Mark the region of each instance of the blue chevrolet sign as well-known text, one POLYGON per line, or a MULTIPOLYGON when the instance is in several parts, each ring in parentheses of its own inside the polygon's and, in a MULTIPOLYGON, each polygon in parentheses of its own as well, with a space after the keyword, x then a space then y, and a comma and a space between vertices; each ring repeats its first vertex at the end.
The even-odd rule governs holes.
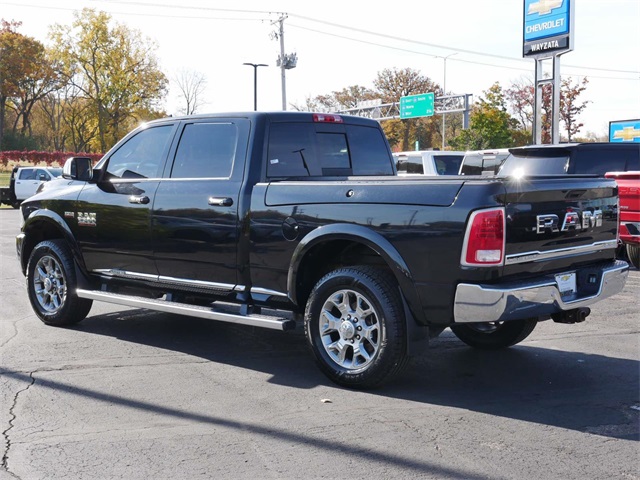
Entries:
POLYGON ((609 125, 609 142, 629 142, 640 143, 640 118, 635 120, 611 121, 609 125))
POLYGON ((524 41, 529 42, 548 37, 565 34, 569 32, 570 24, 570 0, 525 0, 524 5, 524 41))

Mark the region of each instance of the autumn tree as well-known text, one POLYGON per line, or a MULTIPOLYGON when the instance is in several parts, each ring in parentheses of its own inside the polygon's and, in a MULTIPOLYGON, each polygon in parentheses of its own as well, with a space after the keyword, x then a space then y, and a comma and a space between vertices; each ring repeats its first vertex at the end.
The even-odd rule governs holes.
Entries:
POLYGON ((317 99, 317 97, 306 96, 303 104, 292 103, 291 106, 294 111, 307 112, 317 112, 324 111, 317 99))
POLYGON ((487 90, 483 92, 484 96, 472 109, 470 116, 470 128, 463 131, 449 142, 455 148, 459 150, 475 150, 493 148, 503 148, 510 147, 515 145, 513 133, 518 127, 518 121, 508 114, 505 95, 500 85, 497 81, 487 90))
POLYGON ((304 104, 300 105, 296 104, 292 105, 293 109, 299 111, 312 111, 335 112, 357 108, 360 102, 378 98, 377 94, 372 90, 366 87, 358 85, 355 85, 346 87, 339 91, 334 91, 328 94, 323 94, 312 97, 307 97, 304 104))
MULTIPOLYGON (((564 125, 567 140, 571 141, 584 125, 578 121, 578 117, 588 105, 589 101, 580 101, 579 97, 586 89, 588 82, 586 77, 574 85, 572 78, 568 77, 561 81, 560 90, 560 99, 559 112, 560 120, 564 125)), ((519 120, 523 130, 532 132, 534 116, 535 88, 531 80, 522 79, 512 84, 506 91, 506 96, 512 113, 519 120)), ((551 144, 552 102, 553 90, 551 84, 544 84, 541 88, 541 140, 543 144, 551 144)))
POLYGON ((72 26, 54 25, 51 31, 51 36, 57 56, 63 63, 67 81, 81 92, 82 96, 88 100, 92 108, 91 114, 97 126, 98 137, 93 149, 105 151, 137 123, 150 113, 152 118, 158 110, 158 103, 166 93, 167 79, 161 71, 155 54, 156 46, 150 39, 143 38, 139 32, 120 24, 113 24, 110 14, 86 8, 76 14, 72 26))
POLYGON ((572 78, 569 77, 561 81, 560 109, 559 114, 561 120, 564 124, 568 142, 571 142, 573 138, 585 124, 578 122, 577 118, 587 106, 588 101, 579 101, 578 97, 585 90, 589 80, 585 77, 581 81, 577 81, 573 86, 572 78))
POLYGON ((20 124, 20 133, 23 137, 31 134, 31 127, 30 116, 34 105, 56 87, 58 78, 43 44, 32 38, 21 34, 17 30, 22 23, 2 20, 0 24, 0 76, 0 146, 4 145, 7 115, 7 107, 13 112, 13 121, 12 132, 15 139, 20 124))
POLYGON ((43 136, 47 144, 48 148, 56 150, 69 150, 77 152, 86 152, 91 150, 91 145, 97 138, 97 126, 93 112, 93 106, 90 100, 84 97, 78 89, 69 83, 54 91, 38 102, 36 113, 45 132, 43 136))
POLYGON ((15 113, 15 119, 13 129, 15 135, 19 121, 21 125, 20 134, 24 137, 33 135, 31 120, 31 114, 35 106, 38 102, 60 86, 60 77, 58 72, 55 67, 55 63, 50 57, 44 46, 39 42, 35 41, 30 49, 30 58, 33 62, 33 68, 18 82, 19 88, 13 102, 15 113))
MULTIPOLYGON (((383 103, 399 102, 401 97, 410 95, 440 91, 440 87, 429 78, 410 68, 400 69, 383 69, 374 81, 374 85, 383 103)), ((421 131, 423 140, 422 145, 430 145, 434 143, 433 138, 434 134, 438 132, 438 127, 432 117, 425 119, 409 119, 391 120, 384 122, 383 127, 390 143, 394 145, 401 145, 401 150, 408 150, 412 131, 415 139, 419 140, 416 134, 421 131)))
POLYGON ((179 107, 179 112, 186 115, 190 115, 196 113, 199 108, 205 103, 203 97, 207 84, 206 76, 201 72, 188 69, 182 69, 172 78, 175 84, 178 92, 178 96, 183 106, 179 107))

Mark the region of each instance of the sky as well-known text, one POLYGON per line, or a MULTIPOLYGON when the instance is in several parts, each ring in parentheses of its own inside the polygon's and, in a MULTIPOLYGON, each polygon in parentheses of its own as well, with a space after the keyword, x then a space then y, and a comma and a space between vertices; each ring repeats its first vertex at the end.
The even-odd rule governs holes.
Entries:
MULTIPOLYGON (((534 59, 522 59, 523 18, 524 0, 462 0, 430 1, 398 0, 383 2, 348 0, 297 1, 293 0, 55 0, 0 0, 0 19, 22 21, 19 32, 48 44, 49 27, 54 24, 72 24, 74 12, 85 7, 110 13, 114 21, 139 31, 157 45, 156 53, 161 67, 170 80, 183 71, 197 72, 206 76, 207 86, 199 113, 254 110, 254 69, 242 63, 268 64, 257 69, 257 96, 258 110, 282 110, 282 77, 276 63, 280 50, 280 41, 272 36, 279 28, 278 19, 283 18, 285 54, 295 53, 298 58, 297 67, 286 71, 286 104, 304 105, 306 99, 356 85, 373 88, 373 81, 383 69, 414 69, 441 85, 446 81, 446 91, 455 94, 471 94, 476 102, 496 80, 505 89, 515 82, 534 78, 534 59)), ((560 56, 561 78, 571 77, 575 82, 587 76, 589 84, 580 98, 590 103, 578 119, 585 124, 579 135, 607 135, 609 121, 640 118, 640 0, 575 0, 575 50, 560 56)), ((176 88, 172 88, 163 107, 174 115, 181 104, 176 88)))

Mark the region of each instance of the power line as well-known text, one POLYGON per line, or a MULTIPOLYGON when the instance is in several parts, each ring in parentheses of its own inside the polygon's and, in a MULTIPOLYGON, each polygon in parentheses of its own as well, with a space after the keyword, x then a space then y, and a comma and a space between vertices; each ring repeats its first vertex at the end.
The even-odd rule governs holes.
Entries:
MULTIPOLYGON (((110 11, 107 13, 114 15, 137 16, 164 18, 176 18, 194 20, 199 20, 250 21, 260 21, 260 22, 268 20, 267 18, 256 18, 224 17, 198 16, 179 15, 171 14, 160 14, 156 13, 152 14, 146 13, 111 11, 110 11)), ((53 10, 67 11, 74 12, 79 10, 77 8, 59 7, 40 5, 31 5, 22 3, 6 2, 2 1, 1 4, 24 7, 53 10)))
MULTIPOLYGON (((528 62, 528 59, 512 57, 430 43, 358 28, 296 14, 286 14, 292 17, 333 27, 397 41, 474 55, 500 59, 515 62, 528 62)), ((182 6, 127 0, 89 0, 95 3, 109 3, 148 7, 156 7, 172 9, 178 8, 182 9, 226 12, 233 13, 272 15, 280 12, 264 10, 230 9, 213 7, 182 6)), ((289 23, 288 25, 297 28, 335 37, 367 44, 426 56, 441 57, 440 55, 431 54, 353 38, 289 23)), ((264 21, 268 19, 250 19, 242 18, 172 15, 152 14, 144 13, 118 12, 112 11, 111 14, 124 15, 149 16, 155 17, 212 20, 255 21, 264 21)), ((624 70, 566 64, 563 67, 568 68, 640 75, 640 71, 624 70)), ((515 67, 469 60, 454 59, 459 62, 514 70, 529 71, 529 68, 515 67)), ((70 8, 32 5, 10 2, 1 2, 9 5, 71 11, 78 10, 70 8)), ((593 78, 621 80, 636 80, 632 78, 601 76, 584 74, 573 74, 593 78)))
MULTIPOLYGON (((394 40, 403 42, 417 44, 447 50, 452 50, 457 52, 489 57, 512 61, 523 62, 529 62, 526 59, 494 54, 430 43, 382 33, 361 29, 311 17, 291 13, 287 13, 288 16, 347 30, 394 40)), ((214 11, 226 11, 239 13, 284 14, 283 12, 264 11, 233 9, 228 9, 212 7, 181 6, 126 0, 110 0, 111 3, 125 4, 143 6, 153 6, 167 8, 173 8, 203 10, 214 11)), ((585 69, 610 72, 636 74, 640 75, 640 71, 623 70, 615 69, 565 64, 564 67, 585 69)), ((320 33, 326 33, 316 30, 308 29, 320 33)), ((89 0, 94 2, 103 0, 89 0)), ((354 39, 346 37, 341 37, 344 38, 354 40, 354 39)), ((476 63, 480 65, 488 65, 481 63, 476 63)), ((514 67, 503 67, 515 69, 514 67)), ((372 45, 385 46, 379 44, 372 45)))
MULTIPOLYGON (((334 23, 322 20, 318 20, 311 17, 302 16, 294 14, 289 14, 290 16, 339 28, 389 39, 428 46, 435 48, 457 51, 458 52, 471 54, 475 55, 492 57, 506 60, 524 62, 529 61, 525 59, 481 52, 453 47, 424 42, 366 30, 334 23)), ((567 67, 589 69, 620 73, 640 74, 640 71, 620 70, 604 68, 569 65, 563 65, 567 67)))
MULTIPOLYGON (((442 58, 442 56, 430 53, 423 52, 369 41, 346 36, 337 34, 289 23, 288 26, 317 33, 323 35, 330 36, 356 42, 389 49, 435 58, 442 58)), ((474 60, 456 59, 451 58, 449 61, 485 66, 522 71, 531 72, 531 68, 518 67, 475 61, 474 60)), ((638 80, 632 78, 600 76, 578 73, 573 73, 573 75, 593 78, 619 80, 638 80)), ((569 74, 564 74, 561 76, 569 76, 569 74)), ((570 67, 573 68, 581 68, 579 67, 570 67)))

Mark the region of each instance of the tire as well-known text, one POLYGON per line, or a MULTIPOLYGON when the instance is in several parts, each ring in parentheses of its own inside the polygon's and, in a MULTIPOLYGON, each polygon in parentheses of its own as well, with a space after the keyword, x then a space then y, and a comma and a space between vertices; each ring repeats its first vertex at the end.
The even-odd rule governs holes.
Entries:
POLYGON ((27 289, 30 302, 35 313, 46 325, 60 326, 71 325, 79 322, 85 318, 90 311, 93 301, 88 299, 81 299, 75 293, 77 284, 73 258, 65 242, 61 240, 48 240, 37 244, 30 256, 27 268, 27 289))
POLYGON ((406 344, 406 327, 403 307, 397 284, 390 274, 382 270, 366 266, 339 268, 320 279, 313 289, 307 303, 304 322, 306 339, 318 366, 327 377, 339 385, 352 388, 365 389, 379 386, 401 370, 407 363, 406 344))
POLYGON ((640 268, 640 245, 630 244, 626 244, 626 248, 627 256, 631 264, 636 268, 640 268))
POLYGON ((22 202, 17 200, 11 203, 12 208, 14 209, 18 209, 21 205, 22 202))
POLYGON ((531 318, 532 319, 517 320, 502 322, 490 322, 466 324, 461 324, 450 326, 453 333, 463 342, 472 347, 488 350, 496 350, 509 347, 518 344, 530 335, 534 329, 537 323, 537 319, 531 318))

